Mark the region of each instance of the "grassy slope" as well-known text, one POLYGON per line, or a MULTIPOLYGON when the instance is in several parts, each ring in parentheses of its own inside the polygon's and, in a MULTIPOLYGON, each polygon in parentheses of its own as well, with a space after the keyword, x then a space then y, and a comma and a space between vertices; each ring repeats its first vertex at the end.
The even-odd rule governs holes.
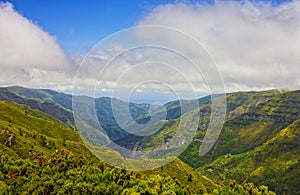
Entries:
MULTIPOLYGON (((220 182, 228 181, 229 178, 236 179, 241 182, 248 181, 254 182, 257 184, 267 184, 274 190, 280 193, 286 192, 291 193, 299 193, 299 186, 295 184, 299 179, 298 175, 300 170, 297 166, 299 165, 299 158, 295 158, 300 151, 297 139, 299 143, 299 129, 295 124, 300 117, 300 91, 284 92, 273 90, 261 92, 240 92, 227 95, 228 108, 226 121, 218 141, 210 152, 203 157, 198 157, 200 142, 193 142, 188 148, 180 157, 184 162, 193 167, 204 167, 201 173, 213 178, 217 178, 216 182, 220 182), (222 175, 222 171, 230 169, 227 166, 219 168, 223 163, 215 159, 219 159, 226 160, 230 155, 231 170, 229 174, 222 175), (294 139, 278 139, 284 131, 293 127, 294 131, 294 139), (284 147, 273 148, 274 143, 269 141, 275 139, 276 144, 284 147), (206 171, 210 168, 214 170, 217 166, 221 171, 206 171), (288 171, 283 174, 283 170, 288 171), (261 163, 261 166, 256 165, 261 163)), ((174 134, 178 120, 173 121, 165 121, 166 124, 162 130, 143 140, 140 147, 149 148, 164 144, 166 136, 174 134)), ((201 108, 199 113, 202 113, 199 127, 199 131, 196 137, 203 137, 209 120, 210 109, 209 105, 201 108)))
POLYGON ((225 155, 220 157, 216 160, 209 164, 199 168, 200 172, 217 181, 222 181, 230 179, 235 179, 242 182, 247 181, 253 182, 257 184, 262 184, 271 186, 272 190, 282 193, 299 194, 300 190, 298 183, 300 180, 300 168, 299 170, 300 160, 299 152, 300 150, 300 120, 296 120, 294 123, 283 129, 271 139, 265 142, 265 143, 251 151, 234 155, 225 155))
POLYGON ((170 176, 170 177, 175 179, 176 180, 180 180, 183 185, 195 192, 200 193, 201 189, 205 189, 209 191, 207 192, 212 192, 214 188, 215 189, 220 189, 220 186, 219 186, 214 182, 208 178, 200 174, 199 174, 180 160, 176 159, 169 164, 151 171, 147 171, 145 174, 150 176, 151 175, 155 175, 157 174, 163 176, 170 176))
MULTIPOLYGON (((28 100, 29 98, 32 103, 37 101, 43 104, 55 104, 58 108, 58 106, 64 108, 68 111, 72 111, 72 95, 60 93, 58 92, 46 89, 33 89, 16 86, 8 87, 1 89, 6 91, 12 95, 4 100, 8 99, 13 101, 17 98, 13 98, 12 96, 18 96, 19 99, 23 99, 28 100)), ((112 109, 112 103, 119 108, 125 108, 128 103, 120 100, 106 97, 95 98, 95 106, 97 116, 102 127, 106 133, 111 139, 116 140, 124 136, 128 133, 122 129, 115 120, 114 115, 112 109)), ((130 112, 133 118, 137 118, 138 116, 147 114, 148 112, 149 104, 140 104, 130 103, 129 106, 130 112)), ((73 116, 71 112, 67 113, 66 111, 62 112, 57 110, 50 109, 45 108, 41 109, 40 106, 36 106, 32 107, 31 104, 25 103, 34 109, 38 109, 49 114, 53 116, 62 118, 67 115, 71 120, 71 124, 75 124, 73 118, 68 116, 70 115, 73 116)), ((94 101, 94 99, 87 97, 81 97, 84 98, 79 104, 85 104, 84 106, 80 106, 88 109, 95 109, 90 107, 90 105, 85 103, 87 102, 94 101)), ((98 128, 98 123, 96 124, 89 124, 91 125, 98 128)), ((15 102, 21 103, 19 100, 15 102)), ((1 93, 0 98, 1 100, 1 93)))
MULTIPOLYGON (((96 159, 83 144, 77 132, 65 126, 62 122, 39 111, 32 110, 24 105, 19 105, 15 103, 1 101, 0 104, 0 155, 8 154, 17 158, 30 159, 37 159, 43 156, 47 159, 55 153, 55 151, 65 149, 72 152, 76 156, 86 156, 97 161, 96 159), (9 138, 13 135, 12 139, 9 138)), ((200 175, 181 161, 178 159, 172 163, 165 166, 163 168, 145 173, 141 172, 140 174, 146 177, 153 177, 156 175, 160 175, 165 178, 170 177, 175 183, 175 178, 180 184, 180 186, 188 186, 191 191, 198 192, 201 188, 205 193, 209 188, 209 192, 218 187, 212 181, 200 175), (188 181, 187 175, 192 175, 192 181, 188 181), (179 170, 176 173, 172 170, 179 170)))
MULTIPOLYGON (((241 92, 229 94, 227 96, 227 116, 226 120, 234 119, 242 114, 251 110, 261 103, 265 102, 281 93, 275 90, 269 90, 271 91, 257 92, 241 92)), ((130 139, 119 140, 121 144, 125 145, 129 148, 133 147, 136 142, 139 142, 140 148, 146 149, 146 148, 150 149, 155 148, 158 146, 166 144, 166 140, 174 135, 178 129, 177 127, 179 123, 181 118, 177 119, 163 121, 164 124, 160 130, 152 135, 144 138, 136 136, 131 136, 130 139)), ((186 163, 193 167, 198 167, 214 159, 215 155, 212 153, 204 157, 198 157, 199 149, 201 142, 192 142, 180 157, 186 163)), ((199 109, 194 110, 186 114, 190 114, 193 112, 200 112, 200 118, 198 130, 197 135, 196 133, 195 138, 199 138, 204 137, 206 129, 207 129, 210 115, 210 104, 202 106, 199 111, 199 109)), ((231 135, 231 131, 225 134, 220 134, 227 140, 231 140, 231 142, 236 141, 231 137, 236 135, 231 135)), ((228 150, 231 150, 231 143, 223 147, 228 147, 228 150)), ((246 124, 240 124, 234 126, 244 125, 246 124)))
POLYGON ((74 125, 74 121, 72 113, 68 110, 61 106, 55 104, 48 101, 45 102, 39 99, 34 99, 22 97, 12 92, 5 88, 0 88, 0 100, 7 100, 18 103, 19 104, 24 104, 28 106, 32 109, 36 109, 48 114, 59 119, 66 124, 72 126, 74 125))
MULTIPOLYGON (((217 158, 219 155, 223 155, 230 153, 242 152, 255 147, 261 144, 269 138, 272 137, 264 130, 273 131, 273 129, 279 123, 274 123, 274 119, 265 119, 245 118, 245 113, 252 112, 258 106, 281 94, 280 92, 275 90, 269 90, 271 91, 255 92, 240 92, 229 94, 227 96, 227 114, 225 122, 219 138, 214 147, 208 154, 203 157, 198 157, 200 142, 192 142, 185 152, 179 157, 186 163, 193 167, 198 167, 210 162, 217 158), (263 126, 268 126, 268 128, 263 128, 263 126)), ((200 118, 198 132, 195 138, 203 137, 208 126, 210 111, 209 105, 200 108, 200 113, 203 113, 200 118)), ((279 131, 280 127, 276 129, 279 131)))
MULTIPOLYGON (((245 163, 250 162, 251 158, 246 158, 248 154, 252 152, 274 137, 286 127, 299 117, 298 113, 299 109, 299 92, 288 92, 281 94, 277 91, 262 92, 234 93, 228 95, 228 118, 216 147, 205 157, 199 158, 198 153, 200 142, 193 142, 181 157, 186 162, 191 165, 197 167, 201 165, 208 165, 216 159, 221 158, 230 152, 237 160, 245 158, 245 163)), ((67 137, 63 133, 67 128, 58 121, 40 112, 30 110, 26 106, 22 106, 15 110, 18 105, 14 105, 10 103, 3 103, 5 108, 2 110, 0 127, 9 132, 1 134, 2 143, 6 143, 6 145, 1 145, 1 152, 22 157, 31 157, 32 153, 37 154, 43 153, 45 155, 49 154, 56 148, 67 148, 75 153, 88 154, 87 148, 81 147, 79 137, 76 133, 77 137, 67 137), (10 148, 7 142, 12 133, 15 134, 15 141, 10 148), (57 128, 54 124, 58 125, 59 133, 50 133, 57 128), (12 111, 5 115, 5 109, 11 109, 12 111), (45 144, 41 139, 41 134, 46 140, 45 144), (45 122, 36 122, 36 118, 45 122), (15 119, 13 113, 17 113, 15 119), (26 116, 29 112, 31 117, 26 116), (27 109, 27 114, 23 111, 27 109), (30 134, 32 132, 36 133, 30 134)), ((200 110, 203 114, 200 126, 198 137, 203 136, 203 131, 208 120, 209 112, 209 106, 205 106, 200 110)), ((145 146, 151 147, 164 142, 166 134, 156 134, 150 141, 146 139, 145 146)), ((260 183, 259 180, 251 180, 251 178, 259 178, 264 172, 255 171, 258 174, 249 176, 242 171, 236 174, 241 176, 236 178, 240 181, 248 180, 260 183)), ((294 180, 293 176, 282 186, 278 186, 280 189, 276 191, 287 190, 295 190, 290 186, 294 180)), ((197 178, 190 168, 180 168, 183 170, 182 175, 192 175, 192 178, 197 178)), ((168 174, 172 175, 172 170, 178 170, 172 163, 169 168, 162 168, 167 171, 160 174, 168 174)), ((172 126, 167 125, 165 130, 161 131, 172 135, 172 126)), ((190 188, 201 188, 201 182, 190 188)), ((185 177, 178 177, 183 183, 187 181, 185 177)), ((295 165, 292 170, 299 171, 295 165)), ((284 159, 279 158, 278 161, 282 162, 284 159)), ((226 180, 226 176, 221 175, 222 178, 226 180)), ((266 183, 271 186, 276 183, 266 183)), ((207 174, 207 170, 203 169, 204 173, 207 174)), ((206 185, 210 185, 207 179, 206 185)), ((250 165, 249 170, 253 170, 250 165)), ((217 178, 214 174, 212 178, 217 178)), ((194 183, 190 182, 191 186, 194 183)))
POLYGON ((69 110, 72 110, 72 96, 67 94, 65 94, 50 90, 46 89, 31 89, 18 86, 12 86, 6 88, 9 92, 14 93, 22 97, 32 99, 36 99, 40 100, 44 102, 50 102, 61 106, 69 110))
POLYGON ((201 172, 219 181, 230 178, 240 181, 249 181, 258 184, 264 184, 269 185, 271 189, 280 193, 299 194, 300 190, 299 185, 295 185, 299 179, 299 160, 300 162, 299 153, 300 149, 299 140, 300 128, 299 128, 300 108, 300 91, 293 92, 287 92, 279 94, 268 100, 255 106, 255 107, 240 115, 226 122, 219 138, 219 142, 212 152, 205 156, 202 163, 206 166, 200 167, 201 172))
POLYGON ((0 147, 2 152, 11 154, 15 154, 20 157, 25 158, 32 157, 39 154, 49 155, 53 151, 58 148, 64 148, 76 153, 88 153, 87 149, 83 146, 79 135, 73 130, 65 126, 62 122, 39 111, 33 110, 24 105, 19 105, 15 103, 4 102, 0 102, 0 128, 2 132, 1 137, 1 143, 0 147), (11 147, 7 147, 8 145, 4 145, 11 135, 14 135, 12 140, 11 147))

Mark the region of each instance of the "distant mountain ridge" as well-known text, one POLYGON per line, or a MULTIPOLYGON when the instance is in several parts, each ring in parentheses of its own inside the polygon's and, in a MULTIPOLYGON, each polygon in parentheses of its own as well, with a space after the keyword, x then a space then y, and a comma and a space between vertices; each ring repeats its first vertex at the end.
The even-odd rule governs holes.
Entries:
MULTIPOLYGON (((27 102, 29 101, 34 102, 39 101, 43 104, 50 104, 59 106, 67 111, 63 111, 65 115, 72 115, 72 95, 57 92, 52 90, 46 89, 33 89, 16 86, 8 87, 1 89, 7 91, 4 93, 10 93, 10 97, 13 99, 21 99, 18 103, 22 103, 26 102, 25 104, 31 106, 27 102)), ((114 103, 123 105, 127 105, 129 103, 119 100, 106 97, 95 98, 95 106, 97 116, 100 123, 105 132, 110 138, 114 140, 127 134, 119 125, 114 118, 113 113, 111 106, 111 102, 114 101, 114 103)), ((146 104, 138 104, 130 103, 129 106, 131 113, 132 117, 135 118, 139 116, 147 113, 150 105, 146 104)), ((31 107, 34 109, 38 109, 62 120, 62 122, 66 120, 61 118, 63 117, 57 116, 59 112, 49 112, 44 109, 40 109, 36 107, 31 107)), ((72 125, 76 125, 75 124, 73 117, 69 117, 72 118, 71 123, 72 125)), ((89 101, 94 101, 89 97, 84 97, 89 101)), ((10 99, 3 96, 3 100, 10 99)), ((96 128, 99 126, 95 123, 94 126, 96 128)), ((1 93, 0 96, 1 99, 1 93)))
POLYGON ((33 99, 22 97, 12 92, 6 88, 0 88, 0 100, 6 100, 15 102, 19 104, 24 104, 30 107, 30 108, 39 110, 48 114, 60 120, 64 123, 71 126, 74 126, 74 119, 72 113, 64 108, 58 105, 54 104, 50 102, 44 101, 37 99, 38 98, 33 99))
POLYGON ((53 103, 59 105, 64 108, 69 109, 67 110, 72 110, 72 95, 62 93, 58 92, 48 89, 34 89, 17 86, 13 86, 9 87, 6 87, 6 89, 10 92, 20 96, 24 98, 33 99, 37 99, 44 102, 48 102, 53 103))
MULTIPOLYGON (((128 104, 129 106, 130 113, 135 122, 142 124, 148 123, 151 119, 149 113, 149 109, 151 105, 147 104, 143 104, 129 103, 113 98, 105 97, 95 98, 95 107, 97 116, 102 128, 109 137, 113 140, 118 140, 124 137, 130 135, 124 130, 123 130, 115 119, 113 111, 111 105, 112 103, 119 107, 126 107, 128 104)), ((57 105, 71 112, 72 110, 72 95, 62 93, 47 89, 34 89, 26 88, 18 86, 13 86, 9 87, 1 88, 7 90, 6 93, 11 93, 10 96, 20 96, 18 97, 12 97, 12 99, 22 99, 17 103, 24 102, 22 103, 30 101, 33 102, 39 101, 44 105, 52 106, 57 105)), ((166 103, 164 106, 153 111, 153 115, 158 117, 162 114, 163 110, 161 109, 166 109, 166 118, 167 120, 179 118, 183 114, 192 110, 196 108, 192 105, 197 105, 202 106, 211 102, 211 96, 207 96, 194 100, 177 100, 166 103), (185 111, 181 110, 182 106, 186 107, 185 111)), ((36 106, 32 106, 33 109, 38 109, 51 115, 58 118, 64 122, 67 121, 63 116, 68 116, 68 120, 69 120, 68 124, 75 125, 74 119, 68 115, 71 115, 65 111, 60 112, 65 113, 61 117, 58 111, 53 112, 36 106)), ((122 124, 130 128, 135 127, 130 124, 122 124)), ((98 124, 90 124, 95 128, 99 128, 98 124)), ((83 97, 88 101, 92 101, 90 97, 83 97)), ((30 104, 26 103, 25 104, 30 106, 30 104)), ((82 101, 83 104, 86 101, 82 101)), ((86 105, 87 108, 90 105, 86 105)), ((1 99, 1 93, 0 96, 1 99)))

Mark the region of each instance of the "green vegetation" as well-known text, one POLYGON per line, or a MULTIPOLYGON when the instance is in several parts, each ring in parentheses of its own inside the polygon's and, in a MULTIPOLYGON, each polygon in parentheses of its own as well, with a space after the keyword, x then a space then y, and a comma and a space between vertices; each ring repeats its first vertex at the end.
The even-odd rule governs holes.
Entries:
POLYGON ((15 103, 4 102, 0 102, 0 152, 23 158, 33 158, 36 156, 47 155, 59 148, 64 148, 75 153, 87 152, 88 151, 83 145, 77 132, 66 126, 62 122, 39 111, 33 110, 24 105, 19 105, 15 103))
MULTIPOLYGON (((154 175, 143 176, 142 173, 135 173, 119 169, 115 169, 103 163, 93 156, 83 145, 77 132, 65 126, 59 121, 52 118, 38 111, 34 111, 24 105, 6 102, 0 102, 0 147, 1 161, 0 166, 2 182, 1 183, 2 192, 6 191, 15 194, 20 192, 49 194, 52 193, 103 193, 130 194, 133 192, 150 193, 159 194, 163 192, 184 193, 190 192, 180 183, 180 179, 175 182, 167 173, 164 176, 154 175)), ((204 193, 207 189, 201 184, 204 193)))
MULTIPOLYGON (((277 91, 273 90, 261 92, 240 92, 227 95, 227 117, 221 135, 212 150, 203 157, 198 157, 199 147, 202 143, 194 140, 180 157, 169 164, 151 171, 141 172, 133 172, 111 167, 98 159, 85 147, 73 125, 70 103, 70 96, 49 90, 34 90, 16 87, 12 87, 10 91, 4 88, 0 89, 0 100, 9 100, 0 103, 0 191, 4 194, 32 193, 45 194, 64 194, 68 193, 89 194, 217 194, 273 194, 269 189, 280 194, 300 194, 300 189, 298 184, 300 172, 299 166, 300 114, 300 92, 277 91)), ((166 104, 168 120, 158 122, 163 123, 162 128, 151 136, 143 137, 123 134, 113 117, 110 102, 115 100, 117 104, 123 105, 127 103, 115 99, 105 98, 100 98, 95 101, 97 114, 105 128, 105 132, 110 132, 110 136, 116 139, 117 143, 131 149, 136 145, 136 149, 152 149, 166 144, 176 133, 180 118, 178 102, 174 101, 166 104)), ((199 127, 195 137, 199 139, 203 138, 209 122, 210 112, 210 98, 206 97, 202 99, 201 107, 185 114, 200 113, 199 127)), ((149 104, 130 104, 131 115, 141 123, 147 122, 149 104)), ((112 153, 108 152, 104 156, 109 156, 114 160, 112 153)), ((86 124, 88 128, 94 128, 86 124)))
MULTIPOLYGON (((65 123, 72 126, 74 125, 74 120, 71 112, 72 108, 72 97, 73 96, 46 89, 30 89, 17 86, 11 86, 13 87, 0 88, 0 100, 10 100, 19 103, 27 105, 33 109, 37 109, 61 120, 65 123)), ((127 108, 127 102, 122 101, 114 98, 103 97, 94 99, 90 98, 91 97, 82 96, 80 100, 82 112, 89 112, 89 109, 95 109, 89 107, 92 106, 85 102, 91 102, 95 101, 95 108, 97 117, 102 127, 105 132, 112 140, 117 140, 129 134, 121 128, 115 119, 112 108, 112 103, 118 108, 127 108)), ((148 114, 149 104, 140 104, 130 103, 129 106, 130 113, 134 119, 142 115, 148 114)), ((92 123, 88 125, 98 128, 98 122, 96 125, 92 123)))
POLYGON ((9 92, 17 95, 24 98, 28 99, 32 99, 39 100, 43 102, 49 102, 60 106, 69 110, 72 110, 72 97, 73 96, 46 89, 31 89, 18 86, 12 86, 6 88, 9 92))
MULTIPOLYGON (((193 193, 202 194, 263 194, 265 195, 272 194, 265 185, 257 188, 252 184, 248 184, 243 186, 233 183, 227 187, 210 189, 208 191, 203 185, 199 188, 188 188, 193 185, 186 185, 179 179, 167 175, 161 176, 161 174, 152 173, 146 176, 142 173, 132 172, 120 169, 113 168, 96 159, 73 155, 67 151, 62 150, 47 158, 39 158, 34 161, 19 159, 5 155, 0 155, 0 190, 1 194, 17 194, 21 193, 28 194, 189 194, 193 193)), ((186 181, 193 182, 193 179, 186 181)))
MULTIPOLYGON (((211 151, 201 158, 198 154, 201 142, 197 141, 193 141, 183 153, 178 157, 183 161, 194 168, 198 168, 201 174, 205 175, 217 182, 227 185, 231 179, 237 180, 239 183, 252 182, 258 185, 267 185, 271 189, 281 194, 300 194, 300 189, 296 182, 300 181, 299 172, 299 154, 300 150, 299 139, 300 129, 297 125, 300 118, 300 91, 281 91, 272 90, 261 92, 240 92, 227 95, 227 116, 221 133, 217 141, 211 151), (292 128, 293 130, 293 140, 287 137, 283 139, 279 139, 282 133, 292 128)), ((123 140, 129 140, 131 146, 139 142, 139 148, 144 150, 154 148, 164 144, 176 133, 180 118, 179 119, 162 121, 164 123, 161 129, 153 135, 146 137, 131 136, 123 140)), ((200 118, 198 131, 194 138, 203 138, 209 122, 210 112, 210 105, 205 105, 200 108, 200 118)), ((120 142, 126 142, 121 139, 120 142)))
POLYGON ((0 192, 5 193, 17 194, 21 192, 31 194, 35 193, 42 194, 130 194, 134 193, 139 194, 173 194, 177 193, 186 194, 190 191, 182 185, 179 180, 174 180, 168 176, 163 177, 159 175, 153 175, 146 177, 139 173, 132 172, 113 168, 94 158, 88 158, 80 156, 76 156, 64 150, 63 150, 47 158, 40 158, 34 161, 18 159, 4 155, 0 155, 0 176, 2 181, 0 184, 0 192))
MULTIPOLYGON (((300 179, 300 172, 299 165, 300 159, 299 155, 300 149, 299 139, 300 131, 299 121, 300 115, 300 91, 288 92, 268 91, 266 92, 254 93, 254 92, 229 94, 227 98, 229 106, 227 118, 220 136, 213 149, 203 157, 199 159, 196 155, 198 153, 201 143, 197 142, 193 142, 185 152, 180 157, 183 161, 196 168, 199 168, 199 172, 211 178, 218 183, 228 183, 229 180, 234 179, 241 183, 246 182, 252 182, 258 185, 267 185, 272 190, 282 194, 300 194, 300 189, 297 183, 300 179)), ((200 130, 197 137, 204 137, 200 130)), ((202 120, 204 127, 206 121, 204 116, 202 120)))
MULTIPOLYGON (((86 148, 83 144, 77 132, 66 126, 59 120, 54 118, 39 111, 30 109, 29 107, 10 102, 0 102, 0 190, 1 194, 100 194, 213 194, 223 194, 229 192, 232 194, 237 194, 237 187, 223 187, 216 184, 212 181, 196 172, 191 168, 178 159, 169 164, 151 171, 143 172, 133 172, 111 167, 93 156, 86 148)), ((256 194, 262 194, 262 192, 271 193, 264 189, 257 188, 253 186, 251 190, 257 192, 256 194)), ((241 187, 238 192, 242 191, 246 193, 246 188, 241 187)))
POLYGON ((300 120, 297 120, 286 128, 282 130, 274 137, 260 146, 246 153, 242 153, 234 155, 223 155, 213 162, 199 168, 200 172, 217 181, 222 181, 232 179, 242 182, 246 179, 250 182, 262 184, 270 186, 274 189, 271 190, 277 191, 281 194, 287 193, 300 194, 299 187, 297 184, 300 179, 300 168, 299 170, 300 160, 299 153, 300 147, 299 143, 300 133, 300 120))
POLYGON ((60 120, 64 123, 70 126, 74 126, 74 121, 72 113, 68 110, 65 109, 65 108, 55 104, 49 102, 45 102, 39 99, 31 99, 25 98, 11 92, 6 88, 0 88, 0 100, 5 100, 14 102, 19 104, 23 104, 29 106, 31 109, 38 110, 54 117, 60 120))

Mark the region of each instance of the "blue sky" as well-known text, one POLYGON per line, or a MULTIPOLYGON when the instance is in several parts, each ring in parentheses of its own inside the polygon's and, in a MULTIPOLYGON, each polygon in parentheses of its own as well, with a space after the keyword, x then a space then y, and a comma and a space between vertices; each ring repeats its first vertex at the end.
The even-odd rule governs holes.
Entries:
POLYGON ((137 0, 124 1, 94 0, 85 1, 71 0, 11 0, 10 2, 14 5, 16 10, 24 16, 35 22, 45 30, 56 37, 63 48, 68 53, 85 52, 86 50, 106 36, 123 29, 134 26, 138 21, 154 7, 159 4, 174 2, 172 1, 148 1, 148 2, 137 0))
MULTIPOLYGON (((87 1, 71 0, 9 0, 15 7, 15 9, 25 17, 35 22, 47 32, 56 37, 58 41, 66 53, 83 53, 85 52, 100 40, 109 35, 120 30, 134 26, 155 7, 162 4, 173 3, 182 1, 168 0, 150 0, 146 1, 138 0, 131 0, 127 1, 119 0, 89 0, 87 1)), ((198 1, 192 0, 182 2, 198 3, 203 2, 213 3, 213 0, 198 1)), ((272 3, 276 4, 284 2, 286 0, 272 0, 272 3)))

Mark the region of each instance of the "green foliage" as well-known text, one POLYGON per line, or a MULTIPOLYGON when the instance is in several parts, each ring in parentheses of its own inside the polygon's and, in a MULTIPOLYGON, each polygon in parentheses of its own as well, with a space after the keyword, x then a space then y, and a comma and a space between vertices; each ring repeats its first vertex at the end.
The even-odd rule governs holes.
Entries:
MULTIPOLYGON (((33 109, 37 109, 59 119, 65 123, 69 125, 74 126, 74 121, 71 110, 72 110, 72 97, 73 96, 46 89, 33 89, 25 88, 17 86, 12 86, 14 87, 0 88, 0 100, 10 100, 19 103, 27 105, 33 109)), ((123 101, 112 98, 105 97, 97 98, 93 100, 89 97, 81 97, 84 98, 82 102, 83 103, 82 108, 86 108, 86 111, 89 112, 89 109, 95 109, 93 108, 89 108, 89 104, 83 104, 86 102, 95 101, 95 105, 96 113, 100 123, 103 128, 105 132, 111 139, 116 140, 128 134, 128 133, 121 128, 118 124, 114 117, 112 109, 112 103, 116 106, 118 106, 122 108, 126 107, 128 103, 123 101)), ((142 115, 146 115, 150 106, 149 104, 140 104, 130 103, 129 106, 130 113, 134 119, 142 115)), ((95 127, 99 124, 88 124, 95 127)))
POLYGON ((234 181, 230 181, 228 186, 223 187, 221 190, 219 190, 215 189, 212 194, 231 195, 275 195, 275 193, 269 190, 267 186, 261 185, 263 186, 256 187, 252 184, 254 183, 246 183, 242 185, 240 184, 238 184, 234 181))
MULTIPOLYGON (((70 97, 50 90, 17 91, 22 97, 1 90, 0 96, 25 105, 20 105, 7 102, 0 102, 0 152, 1 158, 0 191, 5 194, 9 193, 48 194, 151 194, 273 194, 268 188, 282 194, 295 194, 300 193, 298 182, 300 173, 299 164, 300 95, 299 91, 281 93, 275 90, 260 92, 248 92, 228 94, 227 101, 227 117, 219 139, 211 151, 200 159, 198 154, 201 143, 194 141, 180 157, 184 161, 193 167, 198 168, 197 172, 178 159, 161 168, 146 172, 137 173, 113 168, 96 159, 84 146, 77 132, 61 122, 64 116, 60 106, 70 109, 70 97), (32 110, 27 105, 40 111, 32 110), (57 110, 53 103, 59 105, 57 110), (237 182, 230 182, 233 178, 237 182)), ((168 115, 172 120, 163 121, 162 130, 146 138, 132 137, 117 141, 122 144, 128 144, 128 149, 139 142, 138 148, 151 149, 167 143, 174 134, 179 123, 177 101, 165 105, 169 111, 168 115)), ((124 135, 116 124, 111 115, 110 98, 99 98, 97 102, 97 115, 101 117, 106 131, 111 133, 111 137, 118 139, 124 135)), ((210 114, 209 100, 200 108, 191 112, 200 112, 199 127, 195 138, 203 138, 208 125, 210 114)), ((130 108, 131 114, 142 123, 147 116, 148 105, 133 104, 130 108)), ((114 100, 121 104, 125 102, 114 100)))
MULTIPOLYGON (((45 99, 31 99, 30 95, 29 98, 23 97, 11 92, 10 88, 0 88, 0 100, 3 100, 12 101, 19 104, 23 104, 26 105, 32 109, 41 111, 48 114, 57 119, 70 126, 74 126, 74 120, 71 112, 65 108, 47 101, 42 101, 45 99)), ((24 111, 27 113, 27 110, 24 111)))
POLYGON ((65 126, 58 121, 41 112, 31 110, 26 106, 8 102, 0 102, 0 191, 5 194, 7 193, 14 194, 22 193, 29 194, 87 194, 91 193, 100 194, 130 194, 134 193, 149 194, 182 194, 193 193, 200 188, 206 193, 206 186, 214 189, 217 185, 201 176, 179 160, 177 160, 173 163, 165 166, 163 171, 148 173, 140 173, 132 172, 110 167, 97 159, 83 145, 77 132, 65 126), (173 170, 177 168, 181 170, 180 174, 187 175, 192 172, 195 183, 186 184, 188 179, 176 175, 173 170))
POLYGON ((248 181, 260 185, 267 185, 273 190, 281 194, 296 194, 300 192, 299 185, 295 184, 300 180, 300 172, 299 165, 300 159, 299 155, 300 147, 299 143, 300 131, 300 99, 300 91, 286 92, 277 95, 265 102, 259 104, 241 115, 227 121, 220 136, 218 147, 213 150, 213 153, 207 155, 206 161, 200 166, 199 171, 218 182, 223 182, 230 179, 234 179, 240 182, 248 181))
POLYGON ((26 106, 7 102, 0 102, 0 152, 24 158, 35 158, 42 155, 47 155, 59 148, 64 148, 76 153, 82 153, 89 154, 89 151, 84 147, 82 147, 83 144, 77 132, 67 127, 59 121, 41 112, 32 110, 26 106), (66 140, 63 144, 61 140, 66 140))
MULTIPOLYGON (((241 183, 248 181, 260 185, 267 185, 273 190, 280 193, 300 193, 300 186, 294 183, 300 180, 299 175, 300 168, 296 168, 300 160, 299 157, 299 128, 296 121, 300 118, 300 91, 290 91, 280 92, 275 90, 260 92, 238 92, 227 95, 227 116, 222 130, 218 140, 212 150, 203 157, 199 157, 198 155, 201 142, 194 141, 188 147, 180 156, 180 159, 195 168, 199 168, 202 174, 214 179, 215 182, 223 183, 231 179, 234 179, 241 183), (293 126, 293 133, 283 139, 279 139, 280 135, 287 131, 286 128, 291 130, 293 126)), ((132 145, 138 142, 140 148, 147 149, 152 149, 167 143, 168 137, 172 137, 175 133, 180 120, 180 119, 163 121, 164 124, 160 130, 152 135, 145 138, 135 138, 130 140, 132 145)), ((199 109, 200 117, 198 132, 194 138, 203 138, 210 119, 210 105, 205 105, 199 109)))
POLYGON ((0 155, 0 176, 2 180, 0 183, 0 188, 2 195, 7 193, 14 194, 22 193, 27 194, 189 194, 193 193, 220 194, 245 194, 270 195, 275 193, 270 192, 266 186, 261 186, 257 188, 252 184, 239 185, 234 182, 227 187, 210 189, 207 192, 205 188, 197 189, 198 192, 194 191, 183 184, 177 179, 173 179, 169 176, 162 176, 158 174, 145 175, 142 173, 131 172, 111 167, 96 159, 82 156, 77 156, 65 150, 55 152, 50 158, 41 157, 33 161, 26 159, 19 159, 6 155, 0 155))

